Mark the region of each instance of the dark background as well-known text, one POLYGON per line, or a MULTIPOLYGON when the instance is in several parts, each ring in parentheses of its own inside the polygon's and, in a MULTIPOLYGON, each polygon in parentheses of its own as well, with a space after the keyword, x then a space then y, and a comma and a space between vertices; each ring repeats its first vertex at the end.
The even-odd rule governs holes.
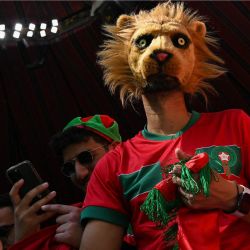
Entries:
MULTIPOLYGON (((17 1, 19 2, 0 2, 0 22, 12 25, 18 20, 27 24, 32 21, 38 23, 56 18, 65 23, 63 32, 53 37, 41 39, 28 39, 17 41, 0 41, 0 152, 1 156, 0 175, 0 192, 7 192, 11 188, 5 177, 5 169, 23 160, 28 159, 32 161, 42 177, 50 182, 51 188, 58 192, 58 200, 67 203, 78 201, 83 196, 69 181, 61 175, 59 163, 48 146, 49 138, 64 126, 68 121, 77 116, 86 116, 98 113, 108 114, 116 119, 120 125, 121 133, 124 139, 131 137, 144 126, 145 118, 140 104, 135 104, 134 108, 130 106, 122 109, 118 96, 111 96, 103 84, 102 73, 96 63, 96 52, 103 40, 101 26, 106 22, 112 22, 119 14, 127 12, 150 8, 156 5, 156 1, 125 2, 125 1, 103 3, 95 12, 93 17, 89 17, 93 2, 80 1, 32 2, 17 1), (73 18, 81 13, 84 18, 73 18)), ((205 112, 222 110, 228 108, 241 108, 250 114, 250 30, 250 2, 244 1, 196 1, 192 2, 186 1, 186 6, 199 10, 200 15, 205 15, 208 19, 208 30, 213 31, 220 40, 221 49, 217 52, 225 60, 228 71, 225 75, 210 82, 218 90, 219 96, 211 96, 207 107, 200 96, 195 96, 190 104, 192 109, 205 112)))

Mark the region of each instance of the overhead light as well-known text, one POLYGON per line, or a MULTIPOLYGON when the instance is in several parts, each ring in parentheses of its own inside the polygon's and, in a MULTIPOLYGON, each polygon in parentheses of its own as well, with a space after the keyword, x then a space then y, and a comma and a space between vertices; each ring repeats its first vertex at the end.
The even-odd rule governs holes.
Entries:
POLYGON ((43 30, 45 30, 47 26, 47 24, 45 23, 41 23, 40 25, 40 29, 43 30))
POLYGON ((5 29, 5 24, 1 24, 0 27, 0 31, 4 31, 5 29))
POLYGON ((40 32, 40 36, 43 37, 47 36, 46 35, 46 34, 45 30, 41 30, 40 32))
POLYGON ((22 24, 20 23, 16 23, 15 26, 15 30, 17 31, 21 31, 22 29, 22 24))
POLYGON ((58 27, 53 26, 51 29, 52 34, 53 33, 57 33, 58 29, 58 27))
POLYGON ((5 31, 0 31, 0 39, 4 39, 5 37, 5 31))
MULTIPOLYGON (((51 19, 47 22, 38 23, 28 22, 27 26, 25 23, 25 25, 18 21, 10 28, 6 24, 2 23, 0 23, 0 37, 1 45, 6 38, 7 36, 8 40, 12 40, 16 39, 18 41, 25 39, 26 39, 29 43, 29 38, 36 37, 34 38, 40 37, 40 39, 44 42, 47 37, 51 38, 54 34, 58 33, 59 29, 59 20, 57 19, 51 19), (46 37, 45 39, 43 38, 46 37)), ((36 42, 37 40, 38 39, 34 40, 30 39, 32 42, 36 42)))
POLYGON ((29 30, 30 30, 34 31, 36 26, 35 24, 31 23, 29 25, 29 30))
POLYGON ((53 19, 52 22, 52 26, 58 26, 58 20, 57 19, 53 19))
POLYGON ((27 37, 32 37, 34 33, 34 32, 30 30, 30 31, 27 32, 27 37))
POLYGON ((13 36, 13 37, 18 39, 20 36, 20 32, 18 31, 14 31, 13 36))

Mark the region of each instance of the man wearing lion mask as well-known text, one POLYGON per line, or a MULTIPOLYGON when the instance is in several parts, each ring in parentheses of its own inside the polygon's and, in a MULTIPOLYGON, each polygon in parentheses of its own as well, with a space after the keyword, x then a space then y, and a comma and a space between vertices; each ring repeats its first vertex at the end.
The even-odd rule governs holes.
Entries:
POLYGON ((146 127, 134 137, 118 146, 115 150, 107 154, 97 165, 90 181, 81 216, 81 224, 86 226, 82 237, 81 250, 111 250, 119 249, 123 235, 129 223, 131 224, 138 249, 169 249, 196 250, 204 249, 215 250, 224 249, 228 250, 237 249, 245 250, 250 249, 250 217, 250 155, 248 151, 250 144, 250 117, 241 110, 229 110, 213 113, 188 112, 183 95, 199 92, 206 98, 205 91, 213 88, 204 80, 214 78, 224 73, 223 68, 217 65, 224 62, 208 48, 217 44, 215 39, 207 34, 204 21, 196 13, 184 8, 183 3, 161 3, 150 11, 142 11, 136 15, 123 15, 118 18, 116 25, 106 27, 110 40, 106 41, 99 55, 104 71, 105 82, 113 94, 119 88, 121 101, 124 105, 127 100, 142 99, 147 119, 146 127), (166 209, 171 214, 163 215, 166 209))

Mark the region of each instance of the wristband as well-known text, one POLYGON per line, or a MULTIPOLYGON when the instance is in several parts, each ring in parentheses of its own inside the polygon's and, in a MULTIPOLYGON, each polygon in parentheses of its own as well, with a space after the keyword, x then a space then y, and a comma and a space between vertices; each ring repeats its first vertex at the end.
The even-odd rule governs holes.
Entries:
POLYGON ((233 214, 239 217, 240 217, 244 216, 250 212, 250 189, 242 185, 239 185, 243 188, 243 192, 242 193, 238 195, 237 203, 237 207, 235 212, 233 214))

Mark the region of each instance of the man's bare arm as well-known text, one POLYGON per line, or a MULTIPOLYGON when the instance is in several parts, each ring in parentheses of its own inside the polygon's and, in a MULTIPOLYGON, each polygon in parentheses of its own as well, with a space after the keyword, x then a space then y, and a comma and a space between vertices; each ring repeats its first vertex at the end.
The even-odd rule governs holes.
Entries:
POLYGON ((87 223, 82 236, 80 250, 119 250, 121 247, 123 237, 124 233, 124 228, 120 226, 112 224, 107 222, 96 220, 92 220, 87 223))

